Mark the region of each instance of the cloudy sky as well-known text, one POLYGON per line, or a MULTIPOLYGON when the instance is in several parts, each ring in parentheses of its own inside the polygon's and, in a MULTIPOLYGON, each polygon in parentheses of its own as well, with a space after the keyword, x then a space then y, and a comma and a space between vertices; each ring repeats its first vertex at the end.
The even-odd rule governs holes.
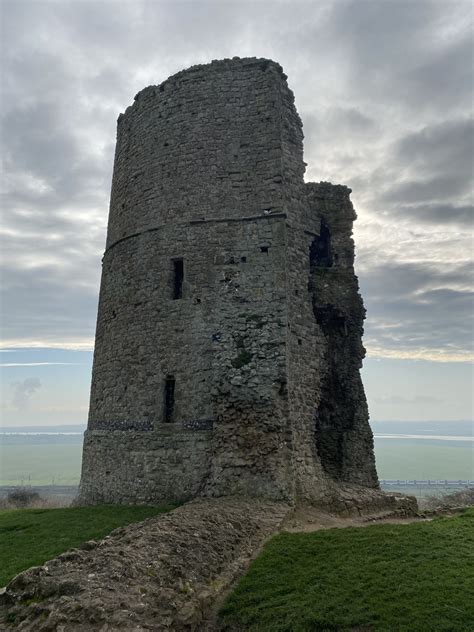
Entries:
POLYGON ((471 1, 425 0, 229 1, 156 2, 1 0, 1 94, 3 175, 2 226, 2 418, 4 425, 82 422, 86 419, 101 259, 104 247, 117 117, 132 101, 137 91, 193 64, 236 55, 270 57, 283 65, 304 124, 307 179, 348 184, 359 218, 356 223, 357 269, 368 312, 365 341, 368 352, 363 374, 373 419, 472 419, 473 256, 472 176, 473 142, 472 99, 473 15, 471 1))

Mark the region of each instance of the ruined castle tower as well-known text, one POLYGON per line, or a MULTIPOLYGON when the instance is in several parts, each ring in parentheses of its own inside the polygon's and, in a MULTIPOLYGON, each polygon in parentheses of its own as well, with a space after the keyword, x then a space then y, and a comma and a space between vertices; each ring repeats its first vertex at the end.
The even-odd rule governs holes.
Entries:
POLYGON ((194 67, 173 76, 160 85, 143 89, 119 120, 108 229, 100 295, 88 430, 85 436, 80 501, 89 503, 102 502, 130 503, 188 499, 200 495, 248 494, 280 499, 320 502, 348 486, 378 488, 366 400, 359 372, 364 352, 361 340, 364 310, 353 268, 354 248, 351 236, 355 215, 346 186, 304 182, 302 125, 281 67, 271 60, 234 58, 194 67))

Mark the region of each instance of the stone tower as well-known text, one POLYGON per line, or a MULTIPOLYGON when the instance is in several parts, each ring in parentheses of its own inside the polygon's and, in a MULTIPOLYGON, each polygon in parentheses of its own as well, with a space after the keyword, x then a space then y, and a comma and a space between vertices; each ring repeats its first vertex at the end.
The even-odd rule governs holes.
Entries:
POLYGON ((233 58, 193 67, 141 91, 119 120, 106 249, 103 262, 88 429, 85 436, 80 502, 150 503, 165 500, 183 500, 202 495, 244 494, 296 501, 324 502, 351 488, 378 488, 366 401, 359 371, 364 353, 361 341, 364 309, 353 267, 352 222, 356 218, 346 187, 304 182, 303 129, 281 66, 271 60, 233 58))

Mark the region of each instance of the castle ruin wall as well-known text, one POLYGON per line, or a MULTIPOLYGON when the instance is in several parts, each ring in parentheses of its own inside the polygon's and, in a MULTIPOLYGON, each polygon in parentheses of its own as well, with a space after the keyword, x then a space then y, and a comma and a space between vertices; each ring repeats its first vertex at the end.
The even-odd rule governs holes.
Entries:
POLYGON ((232 59, 191 68, 141 92, 119 120, 106 249, 103 262, 88 428, 85 441, 80 495, 83 502, 152 502, 187 499, 200 495, 246 494, 293 501, 299 497, 317 501, 348 483, 377 487, 371 430, 359 370, 364 352, 361 341, 364 312, 353 267, 352 221, 355 217, 346 187, 304 183, 303 128, 280 65, 266 59, 232 59))

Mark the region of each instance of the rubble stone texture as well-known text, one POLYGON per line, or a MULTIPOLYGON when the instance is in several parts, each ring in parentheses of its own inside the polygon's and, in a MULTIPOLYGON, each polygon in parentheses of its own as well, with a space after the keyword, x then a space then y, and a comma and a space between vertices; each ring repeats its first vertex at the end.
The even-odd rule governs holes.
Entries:
POLYGON ((17 575, 0 595, 0 630, 20 630, 24 632, 112 632, 118 630, 127 632, 192 630, 203 632, 215 601, 241 574, 268 537, 278 530, 289 509, 288 505, 269 501, 218 498, 198 500, 187 504, 170 513, 117 529, 103 540, 87 542, 78 549, 73 549, 52 560, 17 575))
POLYGON ((112 632, 177 631, 214 632, 223 629, 216 617, 222 599, 271 535, 280 530, 295 530, 370 524, 373 520, 400 519, 412 516, 416 508, 415 499, 392 494, 387 497, 373 489, 365 488, 357 495, 357 506, 354 505, 353 489, 341 492, 337 509, 345 518, 323 513, 318 508, 299 507, 295 510, 285 503, 252 498, 198 498, 171 512, 117 529, 101 541, 90 541, 43 564, 20 573, 0 593, 0 630, 30 632, 112 632), (356 518, 346 519, 355 513, 361 514, 356 518))
POLYGON ((333 503, 350 488, 378 488, 366 400, 359 372, 364 354, 362 343, 364 309, 353 267, 354 245, 351 236, 355 215, 346 186, 304 182, 303 129, 281 66, 269 59, 235 58, 194 66, 138 93, 133 104, 119 117, 108 231, 101 286, 88 429, 85 436, 80 503, 155 503, 165 500, 183 501, 199 496, 246 495, 290 502, 333 503))

